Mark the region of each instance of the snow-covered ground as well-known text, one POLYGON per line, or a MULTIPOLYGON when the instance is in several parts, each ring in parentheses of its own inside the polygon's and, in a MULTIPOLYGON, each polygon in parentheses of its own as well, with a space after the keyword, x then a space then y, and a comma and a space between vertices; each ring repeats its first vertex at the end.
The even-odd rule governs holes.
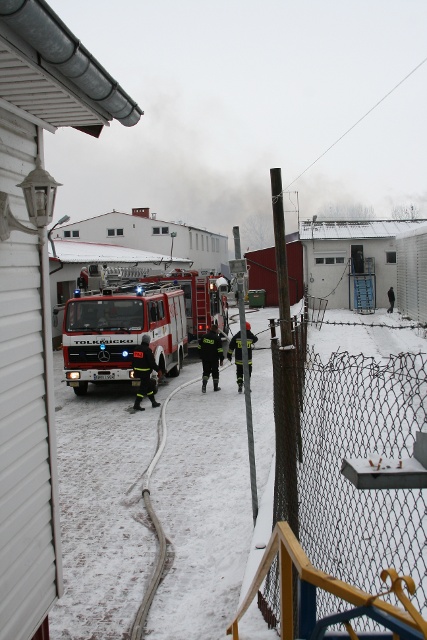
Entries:
MULTIPOLYGON (((225 365, 220 374, 221 391, 215 394, 210 381, 207 395, 201 395, 201 363, 188 358, 180 375, 161 386, 157 398, 163 406, 155 410, 148 403, 144 412, 132 414, 133 390, 93 387, 86 397, 77 397, 62 381, 62 353, 54 352, 56 384, 56 417, 63 554, 64 594, 49 615, 51 640, 126 640, 153 570, 158 545, 142 499, 143 477, 158 447, 158 422, 166 400, 167 442, 149 483, 151 501, 168 539, 168 569, 156 593, 146 624, 146 636, 159 640, 216 640, 223 637, 237 609, 242 592, 246 590, 263 552, 254 548, 258 542, 267 543, 271 530, 271 505, 273 482, 274 433, 269 318, 279 318, 276 307, 250 311, 246 315, 259 339, 254 352, 251 401, 252 406, 258 499, 261 506, 255 531, 253 525, 245 397, 237 392, 234 365, 225 365)), ((382 358, 404 351, 427 351, 427 344, 423 332, 413 329, 396 330, 388 327, 408 325, 397 312, 390 316, 384 309, 366 317, 348 311, 329 310, 324 319, 332 323, 309 329, 309 341, 325 359, 336 349, 382 358)), ((278 636, 267 628, 254 605, 240 624, 241 640, 269 640, 278 636)))

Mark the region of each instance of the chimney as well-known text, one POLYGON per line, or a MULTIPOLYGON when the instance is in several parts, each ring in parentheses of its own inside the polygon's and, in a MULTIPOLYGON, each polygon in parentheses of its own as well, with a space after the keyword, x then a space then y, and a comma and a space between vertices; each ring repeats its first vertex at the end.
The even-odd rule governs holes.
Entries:
POLYGON ((143 208, 139 207, 141 208, 132 208, 132 216, 135 216, 143 218, 149 218, 150 216, 150 209, 148 208, 143 208))

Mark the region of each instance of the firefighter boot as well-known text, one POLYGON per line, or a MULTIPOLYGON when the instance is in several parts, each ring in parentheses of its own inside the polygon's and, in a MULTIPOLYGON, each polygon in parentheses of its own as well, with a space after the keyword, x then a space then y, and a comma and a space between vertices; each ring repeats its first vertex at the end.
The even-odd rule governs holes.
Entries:
POLYGON ((142 398, 138 397, 135 400, 133 408, 136 411, 145 411, 145 408, 141 407, 141 404, 142 398))
POLYGON ((217 385, 219 384, 218 381, 214 381, 214 390, 215 392, 221 390, 221 388, 217 385))
POLYGON ((242 383, 238 383, 238 393, 242 393, 243 387, 242 383))
POLYGON ((202 393, 206 393, 206 387, 208 379, 207 378, 203 378, 202 381, 202 393))
POLYGON ((149 396, 153 409, 161 406, 160 403, 159 403, 155 400, 155 396, 153 395, 149 396))

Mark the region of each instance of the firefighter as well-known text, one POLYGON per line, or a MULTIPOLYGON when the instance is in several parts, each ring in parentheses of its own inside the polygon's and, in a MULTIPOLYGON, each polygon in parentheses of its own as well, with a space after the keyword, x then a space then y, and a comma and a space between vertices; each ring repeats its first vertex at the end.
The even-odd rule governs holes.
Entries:
MULTIPOLYGON (((242 345, 241 334, 240 330, 232 339, 229 344, 227 355, 228 359, 231 363, 233 351, 235 351, 236 374, 238 387, 238 392, 242 393, 244 377, 243 372, 242 345)), ((249 322, 246 322, 247 343, 249 374, 251 377, 252 369, 252 346, 259 340, 251 331, 251 326, 249 322)))
POLYGON ((224 357, 222 343, 221 339, 218 335, 218 325, 212 325, 208 332, 203 337, 199 339, 198 349, 200 357, 202 361, 203 368, 202 389, 202 393, 206 393, 206 388, 210 375, 212 376, 215 392, 221 390, 219 386, 219 363, 222 367, 224 361, 224 357))
POLYGON ((161 405, 155 400, 155 383, 150 376, 153 370, 157 372, 159 377, 163 374, 155 361, 154 355, 149 345, 151 340, 150 335, 144 334, 141 339, 141 345, 134 350, 132 365, 135 373, 135 377, 140 379, 140 385, 138 390, 133 408, 137 411, 142 411, 146 410, 141 405, 142 399, 146 396, 150 399, 153 409, 161 405))

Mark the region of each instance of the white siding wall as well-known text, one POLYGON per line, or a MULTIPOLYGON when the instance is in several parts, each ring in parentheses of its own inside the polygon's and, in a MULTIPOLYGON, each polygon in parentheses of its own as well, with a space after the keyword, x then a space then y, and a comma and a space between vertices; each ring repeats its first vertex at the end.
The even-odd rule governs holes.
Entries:
POLYGON ((415 231, 402 234, 397 237, 397 278, 398 282, 397 289, 397 306, 403 315, 415 321, 427 323, 427 228, 423 228, 415 231))
POLYGON ((351 257, 351 245, 363 245, 364 258, 374 258, 375 262, 376 288, 376 308, 384 308, 388 307, 387 291, 392 285, 396 291, 397 281, 396 264, 386 264, 386 252, 396 251, 396 242, 394 238, 377 238, 375 239, 362 239, 324 240, 304 241, 304 280, 307 284, 309 295, 320 298, 328 298, 328 309, 340 308, 344 309, 353 308, 353 288, 351 287, 350 303, 349 307, 349 283, 347 263, 351 257), (316 265, 315 261, 315 257, 333 256, 344 256, 344 264, 324 265, 316 265))
POLYGON ((153 219, 147 219, 116 212, 112 212, 90 219, 65 225, 55 231, 54 235, 64 238, 64 231, 79 231, 79 236, 70 239, 79 240, 83 242, 91 242, 112 244, 162 254, 170 257, 172 242, 170 232, 175 231, 178 235, 174 238, 173 249, 173 256, 193 260, 193 269, 209 269, 219 273, 221 269, 221 264, 228 264, 228 241, 227 237, 187 226, 153 219), (123 236, 107 236, 107 229, 123 229, 123 236), (168 228, 169 234, 153 235, 153 227, 161 228, 168 228))
MULTIPOLYGON (((50 392, 46 365, 51 357, 50 350, 45 357, 42 313, 40 255, 38 245, 38 236, 12 231, 9 240, 0 243, 0 622, 0 640, 28 640, 46 615, 61 588, 58 584, 58 565, 55 560, 55 531, 52 504, 56 503, 51 461, 55 443, 49 440, 48 411, 50 392)), ((10 194, 10 204, 14 216, 24 224, 30 226, 21 191, 16 185, 35 166, 37 130, 34 126, 0 109, 0 163, 1 189, 10 194)))

